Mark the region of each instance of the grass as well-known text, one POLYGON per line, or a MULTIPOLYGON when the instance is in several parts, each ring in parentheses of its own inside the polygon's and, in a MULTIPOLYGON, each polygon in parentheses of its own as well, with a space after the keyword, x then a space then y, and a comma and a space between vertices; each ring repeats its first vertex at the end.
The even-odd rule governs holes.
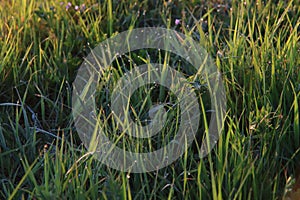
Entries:
MULTIPOLYGON (((202 1, 154 1, 150 0, 136 1, 98 1, 94 0, 72 1, 73 7, 66 11, 65 6, 67 2, 62 5, 56 0, 45 1, 11 0, 0 3, 0 138, 0 199, 60 199, 64 198, 87 199, 281 199, 285 197, 295 197, 298 187, 300 159, 299 155, 300 133, 299 120, 300 86, 300 33, 300 5, 298 0, 271 2, 273 1, 213 1, 209 4, 202 1), (72 86, 77 70, 85 57, 97 44, 115 34, 133 28, 150 26, 167 27, 192 36, 211 54, 222 75, 227 96, 227 108, 224 129, 213 151, 206 158, 199 158, 199 147, 202 133, 206 128, 201 126, 199 136, 181 157, 169 166, 154 172, 136 174, 122 172, 108 168, 100 163, 85 149, 75 129, 71 113, 72 86), (73 6, 85 3, 86 10, 76 11, 73 6), (175 19, 181 19, 181 24, 175 26, 175 19)), ((148 54, 157 63, 168 63, 181 69, 185 62, 173 63, 176 57, 165 52, 148 49, 123 56, 114 63, 116 79, 135 66, 149 62, 148 54)), ((147 108, 149 97, 155 89, 155 84, 136 92, 136 108, 147 108)), ((135 142, 128 138, 120 138, 123 145, 135 149, 160 145, 161 138, 156 139, 157 144, 149 144, 148 140, 135 142)), ((113 88, 113 81, 106 85, 100 84, 98 99, 102 106, 110 102, 104 90, 113 88)), ((174 126, 159 136, 171 138, 174 133, 174 126)), ((109 112, 109 107, 103 106, 105 113, 109 112)), ((145 113, 141 111, 133 115, 139 116, 145 113)), ((183 71, 189 76, 189 71, 183 71)))

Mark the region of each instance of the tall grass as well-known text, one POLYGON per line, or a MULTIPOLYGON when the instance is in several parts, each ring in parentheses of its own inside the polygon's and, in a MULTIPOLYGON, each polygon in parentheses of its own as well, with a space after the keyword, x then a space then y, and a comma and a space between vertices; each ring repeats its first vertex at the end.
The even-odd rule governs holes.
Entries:
MULTIPOLYGON (((216 1, 209 3, 202 1, 172 1, 162 2, 149 0, 139 1, 72 1, 73 7, 66 10, 66 2, 62 5, 56 0, 45 1, 0 1, 0 110, 0 199, 59 199, 63 198, 88 199, 245 199, 280 199, 284 196, 291 196, 298 188, 292 183, 296 182, 300 164, 299 151, 300 57, 300 33, 300 4, 298 0, 284 1, 234 1, 220 4, 216 1), (192 36, 212 55, 218 68, 222 74, 227 96, 227 111, 224 129, 216 147, 206 158, 200 159, 201 133, 205 131, 204 125, 200 127, 199 135, 192 145, 178 160, 167 167, 153 172, 134 174, 113 170, 99 163, 84 147, 77 134, 71 115, 71 98, 72 86, 77 70, 84 58, 98 43, 119 32, 132 28, 145 26, 168 27, 192 36), (74 6, 86 4, 85 10, 75 11, 74 6), (181 24, 175 25, 175 19, 181 19, 181 24)), ((129 54, 114 62, 116 79, 136 65, 154 62, 173 65, 179 70, 185 67, 184 61, 178 62, 176 57, 165 52, 148 49, 129 54)), ((149 97, 156 88, 151 86, 136 92, 136 109, 141 112, 135 115, 142 116, 147 109, 149 97)), ((124 146, 135 149, 151 146, 150 141, 134 141, 129 138, 119 138, 124 146)), ((109 96, 104 92, 114 85, 100 85, 98 100, 103 105, 109 103, 109 96)), ((174 127, 170 126, 161 137, 172 137, 174 127)), ((109 108, 98 112, 108 113, 109 108)), ((203 99, 203 109, 207 102, 203 99)))

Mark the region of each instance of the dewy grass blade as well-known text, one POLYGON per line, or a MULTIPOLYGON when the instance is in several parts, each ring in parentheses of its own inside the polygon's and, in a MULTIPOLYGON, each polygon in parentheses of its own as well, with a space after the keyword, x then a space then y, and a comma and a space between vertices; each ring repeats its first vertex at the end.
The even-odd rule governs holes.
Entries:
MULTIPOLYGON (((30 166, 26 167, 26 169, 25 173, 22 178, 19 182, 18 184, 10 195, 8 199, 8 200, 12 200, 19 190, 24 182, 25 182, 28 176, 32 176, 33 175, 31 170, 32 170, 36 163, 37 163, 38 159, 38 157, 30 166)), ((25 160, 24 165, 28 165, 27 160, 26 162, 25 160)), ((35 185, 37 185, 36 183, 35 185)))
POLYGON ((293 136, 295 139, 295 146, 299 147, 300 143, 300 124, 299 113, 300 115, 299 106, 299 102, 300 92, 297 94, 294 87, 292 82, 290 82, 293 92, 294 97, 293 106, 294 110, 293 108, 294 113, 293 111, 294 118, 293 121, 293 126, 294 136, 293 136))

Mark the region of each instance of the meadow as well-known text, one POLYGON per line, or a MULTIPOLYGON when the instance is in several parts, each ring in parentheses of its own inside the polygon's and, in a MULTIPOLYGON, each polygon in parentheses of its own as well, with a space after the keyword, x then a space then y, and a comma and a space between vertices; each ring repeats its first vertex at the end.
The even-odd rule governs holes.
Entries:
MULTIPOLYGON (((300 55, 300 0, 266 0, 214 0, 210 1, 198 0, 185 1, 173 0, 164 1, 152 0, 74 0, 69 2, 56 0, 42 1, 18 0, 0 1, 0 199, 215 199, 300 199, 300 55), (170 165, 153 172, 139 173, 124 172, 112 169, 97 161, 85 147, 77 133, 72 114, 72 86, 78 69, 90 51, 103 41, 123 31, 143 27, 161 27, 175 30, 192 37, 210 54, 222 77, 226 93, 227 107, 223 130, 215 147, 205 158, 200 158, 199 146, 201 142, 201 133, 206 131, 209 115, 203 114, 203 123, 195 140, 182 156, 170 165)), ((154 62, 161 63, 179 59, 168 52, 147 49, 123 56, 114 63, 116 79, 120 77, 134 66, 149 62, 149 55, 154 62)), ((144 145, 147 151, 166 143, 159 136, 154 144, 147 141, 131 141, 131 137, 122 139, 124 146, 134 149, 144 145)), ((98 104, 105 105, 99 112, 109 112, 109 96, 105 92, 113 87, 113 81, 108 85, 100 84, 97 99, 98 104)), ((146 94, 145 104, 148 104, 150 86, 137 92, 135 101, 136 109, 141 109, 144 105, 139 104, 146 94)), ((171 139, 176 126, 171 123, 160 136, 171 139)), ((186 65, 182 63, 170 63, 181 68, 186 65)), ((209 106, 203 99, 202 108, 209 106)), ((140 112, 138 118, 146 113, 140 112)), ((192 76, 186 70, 187 77, 192 76)))

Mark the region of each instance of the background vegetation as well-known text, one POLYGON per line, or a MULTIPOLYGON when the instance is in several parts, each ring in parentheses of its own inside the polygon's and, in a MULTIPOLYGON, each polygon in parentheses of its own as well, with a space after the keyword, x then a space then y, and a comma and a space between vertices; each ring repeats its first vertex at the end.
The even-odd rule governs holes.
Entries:
MULTIPOLYGON (((201 1, 112 0, 105 1, 87 0, 74 0, 69 3, 53 0, 47 1, 11 0, 0 2, 0 180, 0 199, 168 199, 280 199, 284 196, 296 199, 300 181, 298 182, 300 135, 299 115, 300 93, 300 2, 296 0, 285 1, 281 0, 229 1, 214 0, 210 2, 201 1), (170 28, 192 36, 204 46, 214 59, 217 66, 222 73, 227 95, 227 112, 224 130, 216 146, 208 157, 200 160, 196 140, 183 156, 171 165, 155 172, 136 174, 126 173, 110 169, 93 159, 83 146, 76 132, 71 113, 71 101, 72 83, 76 75, 76 71, 89 51, 102 41, 122 31, 132 28, 149 26, 170 28)), ((99 95, 103 102, 107 101, 106 97, 99 95)))

